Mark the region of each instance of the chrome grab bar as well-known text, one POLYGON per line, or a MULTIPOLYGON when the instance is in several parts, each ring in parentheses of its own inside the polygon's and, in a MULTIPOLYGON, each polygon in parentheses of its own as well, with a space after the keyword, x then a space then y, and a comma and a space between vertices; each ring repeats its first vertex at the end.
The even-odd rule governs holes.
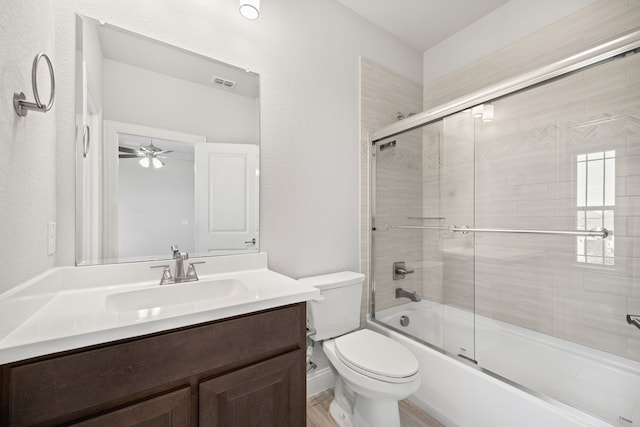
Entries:
POLYGON ((538 230, 516 229, 503 229, 481 228, 469 228, 465 226, 458 227, 454 225, 448 226, 413 226, 403 225, 385 224, 385 229, 415 229, 438 230, 445 230, 453 233, 457 232, 461 232, 464 234, 471 232, 507 233, 530 234, 539 234, 562 235, 581 236, 607 238, 610 234, 608 230, 604 228, 595 229, 593 230, 575 230, 570 231, 556 230, 538 230))

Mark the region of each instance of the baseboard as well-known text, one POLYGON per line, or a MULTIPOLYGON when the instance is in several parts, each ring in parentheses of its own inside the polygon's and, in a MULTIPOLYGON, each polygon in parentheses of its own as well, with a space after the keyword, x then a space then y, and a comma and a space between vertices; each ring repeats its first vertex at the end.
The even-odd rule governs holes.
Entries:
POLYGON ((307 374, 307 397, 321 392, 327 389, 334 387, 335 381, 335 375, 330 367, 326 367, 321 369, 313 371, 307 374))

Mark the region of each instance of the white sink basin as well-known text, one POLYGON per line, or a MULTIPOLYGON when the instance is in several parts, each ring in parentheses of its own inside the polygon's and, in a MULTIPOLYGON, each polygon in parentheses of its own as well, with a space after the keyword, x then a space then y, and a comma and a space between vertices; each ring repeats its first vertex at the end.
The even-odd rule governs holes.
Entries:
POLYGON ((215 280, 180 283, 168 285, 156 286, 150 288, 113 294, 106 296, 106 307, 108 311, 117 312, 125 312, 150 309, 190 303, 197 303, 206 301, 223 299, 243 295, 247 295, 251 292, 240 280, 234 279, 215 280))

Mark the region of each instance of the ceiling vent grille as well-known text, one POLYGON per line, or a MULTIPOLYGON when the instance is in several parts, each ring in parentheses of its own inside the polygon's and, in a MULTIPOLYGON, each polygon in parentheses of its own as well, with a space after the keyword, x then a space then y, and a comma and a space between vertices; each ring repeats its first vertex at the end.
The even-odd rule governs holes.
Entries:
POLYGON ((236 84, 236 82, 222 78, 217 76, 213 76, 211 82, 216 85, 222 86, 228 88, 234 88, 236 84))

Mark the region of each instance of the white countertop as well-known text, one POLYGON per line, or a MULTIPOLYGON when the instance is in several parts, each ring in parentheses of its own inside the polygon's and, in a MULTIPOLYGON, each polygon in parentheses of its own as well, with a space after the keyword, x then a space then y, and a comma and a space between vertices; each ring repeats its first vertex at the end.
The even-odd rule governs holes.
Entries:
MULTIPOLYGON (((223 298, 191 302, 149 309, 119 312, 107 307, 106 300, 109 295, 125 292, 150 289, 158 286, 161 270, 156 269, 149 273, 151 265, 163 263, 138 263, 126 266, 70 267, 52 270, 10 292, 0 295, 0 364, 82 347, 138 336, 235 316, 305 301, 320 297, 317 289, 266 268, 266 254, 255 254, 244 270, 238 259, 253 255, 231 256, 224 260, 203 258, 209 265, 199 266, 200 282, 230 279, 240 280, 249 291, 223 298), (124 283, 123 277, 147 275, 155 279, 124 283)), ((187 284, 164 285, 179 287, 187 284)))

